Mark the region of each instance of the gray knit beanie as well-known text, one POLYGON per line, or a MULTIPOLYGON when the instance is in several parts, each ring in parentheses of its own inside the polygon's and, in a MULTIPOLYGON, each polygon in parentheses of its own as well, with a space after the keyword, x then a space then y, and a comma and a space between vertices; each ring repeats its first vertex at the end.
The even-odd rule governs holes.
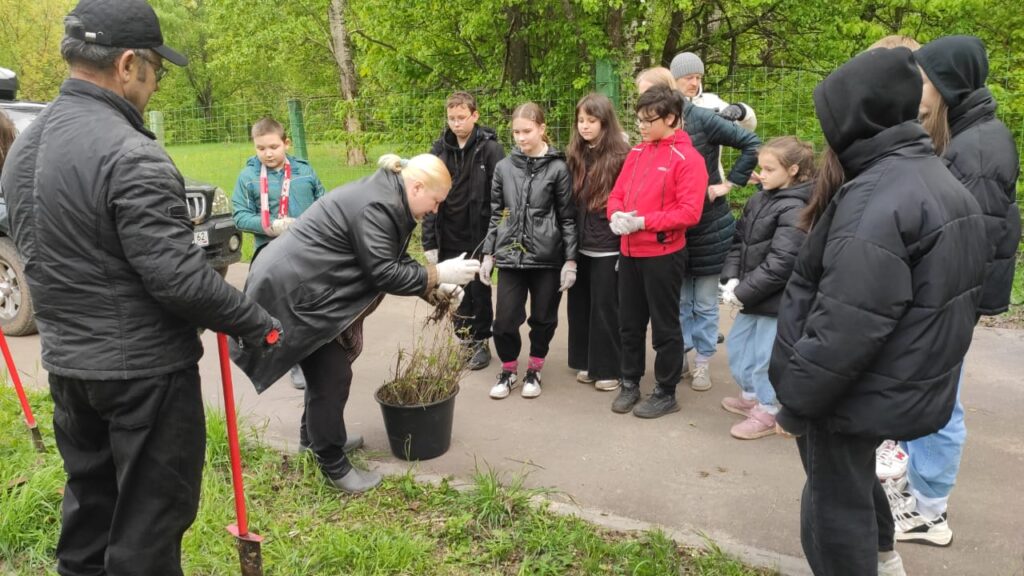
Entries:
POLYGON ((677 79, 690 74, 698 73, 703 75, 705 71, 704 65, 699 56, 691 52, 681 52, 674 57, 670 65, 670 69, 673 77, 677 79))

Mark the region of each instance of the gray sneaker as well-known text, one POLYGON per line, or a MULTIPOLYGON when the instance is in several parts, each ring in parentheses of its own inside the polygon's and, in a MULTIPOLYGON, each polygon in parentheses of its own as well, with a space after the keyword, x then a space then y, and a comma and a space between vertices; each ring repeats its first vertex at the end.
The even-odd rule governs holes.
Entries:
POLYGON ((691 373, 692 379, 690 384, 692 389, 696 391, 709 391, 712 387, 712 382, 710 376, 709 367, 709 363, 695 363, 695 368, 691 373))
POLYGON ((611 408, 613 412, 621 414, 630 412, 640 399, 640 394, 638 382, 623 380, 622 385, 617 396, 613 401, 611 408))
POLYGON ((300 366, 295 364, 289 371, 291 381, 293 388, 300 390, 304 390, 306 386, 306 380, 300 366))
POLYGON ((674 394, 668 394, 656 387, 653 393, 633 408, 633 415, 640 418, 649 419, 657 418, 680 410, 674 394))
POLYGON ((345 474, 338 478, 329 478, 330 484, 340 490, 349 494, 357 494, 369 491, 379 485, 382 481, 382 477, 378 472, 372 471, 361 471, 353 467, 345 474))

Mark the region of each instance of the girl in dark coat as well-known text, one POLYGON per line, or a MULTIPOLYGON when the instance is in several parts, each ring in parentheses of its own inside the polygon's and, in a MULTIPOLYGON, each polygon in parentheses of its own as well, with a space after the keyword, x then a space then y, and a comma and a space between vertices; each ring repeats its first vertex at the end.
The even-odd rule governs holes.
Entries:
MULTIPOLYGON (((977 200, 984 215, 987 241, 994 252, 987 266, 983 293, 978 314, 995 315, 1008 310, 1018 244, 1021 234, 1021 218, 1015 195, 1019 168, 1017 149, 1010 131, 995 115, 997 105, 985 83, 988 71, 988 60, 984 44, 978 38, 970 36, 950 36, 934 40, 914 53, 924 79, 924 89, 919 111, 922 123, 932 137, 938 154, 956 177, 977 200)), ((951 544, 953 534, 947 520, 947 503, 958 473, 966 432, 963 407, 959 399, 962 374, 956 405, 948 423, 939 432, 905 443, 904 448, 909 454, 908 474, 909 491, 901 493, 895 481, 886 485, 894 499, 898 540, 944 546, 951 544)))
POLYGON ((886 494, 875 474, 875 449, 883 438, 910 439, 937 431, 950 419, 963 357, 971 341, 990 247, 985 238, 985 224, 977 202, 935 156, 931 140, 916 118, 923 84, 910 50, 901 48, 871 50, 854 58, 825 79, 814 91, 815 110, 828 144, 805 221, 812 224, 779 306, 778 333, 768 373, 782 407, 775 419, 783 434, 795 435, 807 478, 801 503, 801 541, 814 574, 834 576, 846 575, 903 574, 901 561, 893 549, 894 525, 886 494))
POLYGON ((578 277, 568 295, 569 351, 569 367, 578 370, 577 380, 604 391, 616 390, 619 386, 621 346, 619 332, 617 279, 616 266, 619 254, 619 238, 611 231, 606 211, 608 197, 630 148, 626 140, 610 100, 602 94, 592 93, 581 98, 576 108, 576 121, 571 132, 567 162, 573 178, 573 190, 577 208, 577 229, 579 240, 578 277))
POLYGON ((743 394, 738 397, 725 397, 720 404, 726 410, 747 418, 730 429, 733 438, 754 439, 775 434, 775 415, 778 411, 775 393, 768 378, 768 367, 777 330, 778 305, 805 237, 805 231, 800 225, 800 214, 809 200, 814 169, 814 152, 811 144, 788 135, 770 141, 759 150, 760 189, 746 204, 721 276, 723 300, 742 307, 726 340, 730 369, 743 394))
POLYGON ((522 344, 518 329, 526 319, 527 296, 530 301, 530 358, 521 393, 524 398, 535 398, 541 394, 541 372, 557 323, 561 293, 572 287, 576 276, 577 238, 570 175, 562 153, 549 144, 542 109, 531 101, 516 108, 512 116, 512 133, 518 149, 496 165, 491 191, 491 218, 482 251, 485 256, 480 272, 480 281, 490 287, 492 267, 500 269, 493 334, 496 349, 503 366, 497 381, 490 391, 491 399, 505 399, 517 385, 518 359, 522 344))

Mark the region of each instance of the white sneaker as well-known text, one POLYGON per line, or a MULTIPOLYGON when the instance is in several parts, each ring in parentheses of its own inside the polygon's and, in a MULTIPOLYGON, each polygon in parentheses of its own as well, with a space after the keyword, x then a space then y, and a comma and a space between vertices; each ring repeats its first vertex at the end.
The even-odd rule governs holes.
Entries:
POLYGON ((706 391, 712 389, 712 382, 710 378, 709 368, 709 364, 705 362, 698 362, 691 373, 692 379, 691 384, 691 388, 696 391, 706 391))
POLYGON ((489 394, 492 399, 502 399, 507 398, 510 394, 512 389, 516 386, 517 378, 515 373, 508 371, 502 371, 498 376, 498 380, 492 387, 489 394))
POLYGON ((893 552, 893 556, 884 562, 879 558, 877 569, 878 573, 878 576, 907 576, 900 556, 897 552, 893 552))
POLYGON ((899 478, 884 480, 882 484, 885 491, 894 520, 900 516, 916 509, 916 501, 913 495, 905 490, 907 483, 907 478, 904 476, 899 478))
POLYGON ((928 520, 918 513, 915 508, 904 513, 895 518, 895 539, 899 542, 917 543, 945 547, 951 544, 953 534, 948 524, 946 512, 933 520, 928 520))
POLYGON ((584 384, 594 384, 595 380, 589 376, 588 371, 582 370, 577 372, 576 378, 577 382, 584 384))
POLYGON ((908 467, 909 457, 907 453, 902 449, 898 443, 892 440, 885 440, 876 450, 876 474, 880 480, 886 480, 905 476, 908 467))
POLYGON ((523 382, 523 388, 521 394, 522 398, 536 398, 542 393, 541 382, 541 376, 539 371, 533 370, 528 370, 523 382))
POLYGON ((597 380, 594 384, 596 390, 603 391, 613 391, 617 389, 620 385, 620 380, 616 379, 606 379, 602 380, 597 380))

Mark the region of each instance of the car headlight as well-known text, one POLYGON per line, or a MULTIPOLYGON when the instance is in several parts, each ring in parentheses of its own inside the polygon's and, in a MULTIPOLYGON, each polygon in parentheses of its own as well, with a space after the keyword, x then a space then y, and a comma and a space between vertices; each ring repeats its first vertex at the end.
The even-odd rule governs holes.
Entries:
POLYGON ((232 213, 232 208, 231 203, 225 192, 222 188, 218 187, 215 190, 211 215, 215 216, 232 213))

